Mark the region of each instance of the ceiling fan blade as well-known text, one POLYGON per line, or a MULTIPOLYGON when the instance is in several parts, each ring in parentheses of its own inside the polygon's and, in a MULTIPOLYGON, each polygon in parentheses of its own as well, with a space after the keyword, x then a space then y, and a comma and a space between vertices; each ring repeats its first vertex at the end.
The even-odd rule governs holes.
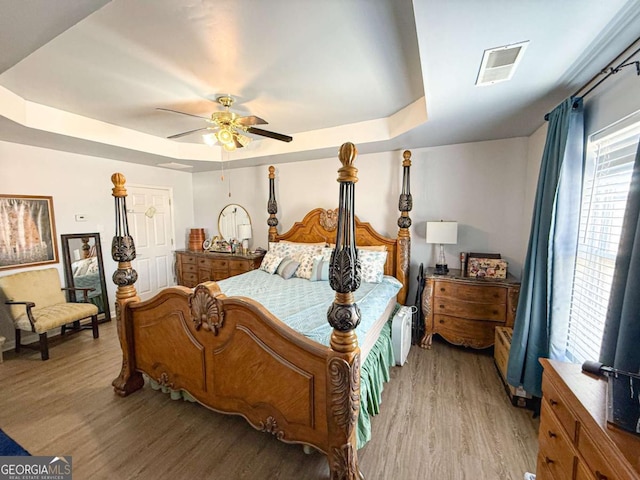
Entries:
POLYGON ((206 127, 201 127, 203 128, 200 128, 184 132, 172 135, 166 138, 170 139, 174 139, 189 135, 203 130, 207 130, 210 128, 206 127))
POLYGON ((209 117, 206 117, 198 115, 187 113, 169 109, 163 108, 156 108, 156 110, 158 110, 185 115, 203 119, 209 119, 209 117))
POLYGON ((253 127, 248 127, 246 132, 250 133, 270 138, 286 142, 291 142, 293 138, 290 136, 265 130, 259 128, 253 127))
POLYGON ((255 116, 251 115, 253 116, 248 116, 236 118, 235 123, 245 126, 259 125, 268 123, 263 119, 259 117, 255 116))

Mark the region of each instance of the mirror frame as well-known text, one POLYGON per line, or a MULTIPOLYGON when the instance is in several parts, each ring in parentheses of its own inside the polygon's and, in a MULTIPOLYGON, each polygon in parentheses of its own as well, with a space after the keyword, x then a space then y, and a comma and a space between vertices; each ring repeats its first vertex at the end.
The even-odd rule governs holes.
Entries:
MULTIPOLYGON (((221 225, 221 221, 224 211, 228 208, 234 206, 243 210, 245 213, 249 223, 249 225, 252 225, 251 217, 250 217, 249 213, 245 208, 238 204, 233 203, 225 206, 220 212, 218 218, 218 230, 220 237, 228 242, 230 242, 233 237, 228 238, 224 236, 222 230, 221 225)), ((242 239, 235 239, 242 242, 242 239)), ((240 224, 236 224, 236 227, 240 224)))
MULTIPOLYGON (((73 274, 71 266, 73 262, 69 245, 69 241, 76 239, 81 240, 85 238, 93 239, 95 247, 97 260, 99 265, 99 275, 102 293, 104 307, 104 311, 98 313, 104 313, 105 317, 103 321, 110 321, 111 319, 107 287, 105 279, 104 268, 101 246, 100 237, 100 233, 79 233, 77 234, 67 234, 61 235, 61 241, 63 257, 66 286, 71 287, 75 286, 73 274)), ((68 292, 73 300, 76 293, 68 292)))

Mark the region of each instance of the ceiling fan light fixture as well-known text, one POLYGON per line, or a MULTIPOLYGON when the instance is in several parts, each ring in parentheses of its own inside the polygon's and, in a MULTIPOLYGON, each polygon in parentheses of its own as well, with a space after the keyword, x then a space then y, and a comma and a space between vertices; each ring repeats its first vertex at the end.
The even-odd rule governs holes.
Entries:
POLYGON ((226 128, 221 128, 219 132, 216 134, 218 141, 224 145, 231 143, 235 143, 233 141, 233 132, 226 128))
POLYGON ((236 139, 241 146, 242 144, 242 147, 246 147, 252 140, 251 138, 241 134, 236 134, 236 139))
POLYGON ((214 133, 208 133, 202 135, 203 140, 208 146, 212 147, 216 145, 217 141, 216 137, 214 133))

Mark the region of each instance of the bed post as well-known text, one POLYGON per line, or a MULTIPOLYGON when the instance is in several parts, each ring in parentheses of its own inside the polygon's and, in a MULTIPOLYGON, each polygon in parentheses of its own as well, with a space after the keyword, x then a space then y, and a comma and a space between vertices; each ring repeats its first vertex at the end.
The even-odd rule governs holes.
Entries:
POLYGON ((112 242, 112 259, 118 262, 118 267, 112 278, 117 287, 116 298, 116 311, 117 329, 123 355, 122 365, 120 374, 112 383, 115 392, 121 396, 126 396, 142 387, 144 382, 142 374, 135 371, 135 358, 133 350, 131 325, 126 317, 126 311, 125 306, 132 301, 139 301, 134 284, 137 279, 137 272, 131 267, 131 262, 136 256, 135 247, 133 239, 129 234, 126 212, 126 190, 124 186, 126 179, 121 173, 114 173, 111 178, 113 185, 112 194, 115 198, 115 212, 116 222, 115 235, 112 242))
POLYGON ((360 286, 360 267, 355 244, 354 185, 357 180, 357 170, 353 165, 358 151, 353 143, 346 143, 341 146, 339 156, 342 166, 338 171, 338 179, 340 190, 336 245, 331 257, 329 272, 330 287, 336 292, 335 299, 327 312, 328 322, 333 328, 330 343, 332 352, 327 361, 327 410, 329 441, 327 453, 332 480, 358 480, 364 478, 358 468, 356 437, 356 424, 360 407, 360 350, 354 330, 360 322, 360 311, 354 300, 353 292, 360 286))
POLYGON ((267 206, 267 210, 269 214, 267 222, 269 226, 268 235, 268 242, 275 242, 277 238, 277 230, 278 220, 276 216, 278 210, 275 195, 275 189, 274 185, 275 175, 275 169, 273 166, 269 166, 269 197, 267 206))
POLYGON ((410 191, 410 181, 411 151, 405 150, 403 153, 403 179, 402 192, 399 198, 399 209, 401 213, 397 223, 399 227, 398 235, 397 264, 400 267, 396 269, 403 286, 398 294, 398 302, 404 306, 408 292, 411 240, 409 228, 412 222, 409 213, 412 209, 412 197, 410 191))

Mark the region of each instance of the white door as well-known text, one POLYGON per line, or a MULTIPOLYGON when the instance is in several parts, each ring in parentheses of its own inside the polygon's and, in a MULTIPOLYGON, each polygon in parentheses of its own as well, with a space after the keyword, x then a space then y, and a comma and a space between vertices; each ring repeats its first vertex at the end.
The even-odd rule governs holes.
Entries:
POLYGON ((131 264, 138 274, 138 279, 135 285, 138 294, 143 301, 149 299, 161 289, 175 284, 173 269, 173 253, 174 237, 171 202, 171 193, 170 189, 158 187, 127 186, 127 214, 130 233, 134 239, 136 250, 136 258, 131 264))

